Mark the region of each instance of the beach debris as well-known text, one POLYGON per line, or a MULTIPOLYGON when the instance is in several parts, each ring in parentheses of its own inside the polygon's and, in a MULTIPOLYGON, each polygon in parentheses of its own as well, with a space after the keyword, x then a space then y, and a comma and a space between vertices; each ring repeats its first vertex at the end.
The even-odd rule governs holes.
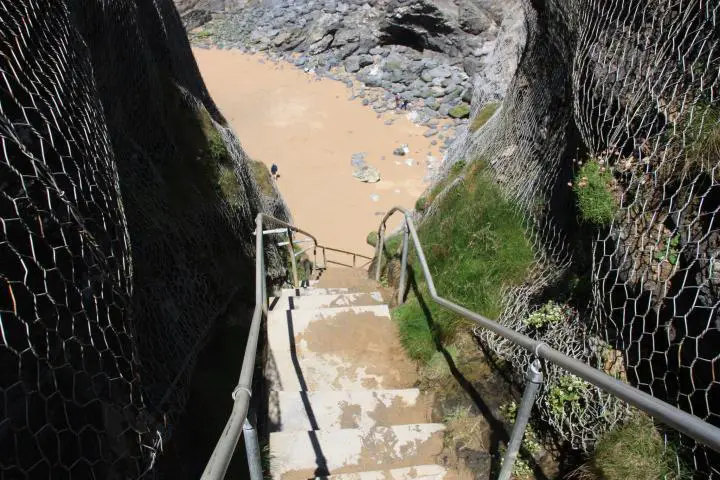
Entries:
POLYGON ((370 194, 370 199, 374 202, 378 202, 380 198, 380 197, 377 193, 374 193, 370 194))
POLYGON ((404 162, 406 165, 411 167, 415 164, 415 160, 411 158, 409 158, 404 161, 404 162))
POLYGON ((376 183, 380 181, 380 173, 378 169, 370 165, 367 164, 353 171, 353 177, 363 182, 370 183, 376 183))
POLYGON ((393 154, 399 156, 403 156, 410 152, 407 144, 404 144, 399 147, 393 150, 393 154))

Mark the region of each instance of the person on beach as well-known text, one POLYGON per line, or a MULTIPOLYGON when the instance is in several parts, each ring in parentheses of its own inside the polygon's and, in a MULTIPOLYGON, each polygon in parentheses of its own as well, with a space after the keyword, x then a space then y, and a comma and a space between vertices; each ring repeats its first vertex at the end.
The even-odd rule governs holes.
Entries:
POLYGON ((401 109, 404 110, 408 110, 409 102, 409 100, 405 99, 402 102, 401 109))
POLYGON ((399 94, 396 94, 395 97, 396 110, 402 108, 402 100, 399 94))
POLYGON ((278 167, 277 165, 273 163, 270 170, 272 178, 276 180, 279 176, 277 172, 278 172, 278 167))

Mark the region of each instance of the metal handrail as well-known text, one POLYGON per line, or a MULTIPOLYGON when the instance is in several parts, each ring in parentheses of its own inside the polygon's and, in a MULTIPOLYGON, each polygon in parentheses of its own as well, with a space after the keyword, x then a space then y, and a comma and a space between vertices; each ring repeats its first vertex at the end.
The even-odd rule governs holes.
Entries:
POLYGON ((720 453, 720 429, 695 416, 638 389, 620 381, 603 372, 548 346, 546 343, 535 340, 463 307, 438 295, 436 288, 415 227, 409 211, 401 207, 394 207, 383 218, 378 229, 376 280, 379 280, 383 250, 385 225, 390 216, 397 212, 401 212, 405 219, 404 237, 401 272, 400 304, 404 290, 404 274, 407 266, 408 234, 411 236, 422 271, 433 301, 442 306, 468 319, 525 349, 538 357, 549 361, 574 374, 593 385, 642 410, 661 422, 683 433, 720 453))
MULTIPOLYGON (((545 344, 506 327, 439 296, 431 274, 415 227, 409 211, 401 207, 393 207, 383 218, 378 229, 375 278, 379 280, 384 242, 384 235, 387 220, 398 211, 404 215, 403 242, 399 298, 402 304, 405 287, 409 239, 412 239, 422 271, 433 301, 531 352, 537 357, 550 361, 601 389, 644 411, 653 417, 715 450, 720 452, 720 429, 690 414, 614 378, 576 359, 569 357, 545 344)), ((205 480, 218 480, 224 478, 240 436, 244 431, 252 480, 262 480, 262 474, 257 436, 247 417, 250 401, 257 346, 262 320, 267 317, 268 310, 264 259, 263 218, 282 226, 288 230, 288 246, 294 261, 292 232, 302 233, 314 241, 314 249, 330 250, 353 255, 353 264, 356 257, 371 259, 363 255, 319 245, 314 236, 294 226, 273 217, 261 213, 256 216, 256 258, 255 267, 256 301, 238 383, 232 394, 234 403, 230 416, 201 478, 205 480)), ((539 364, 535 360, 528 372, 528 386, 523 397, 523 406, 518 413, 500 478, 509 478, 511 468, 524 431, 532 402, 542 377, 539 364)), ((297 269, 293 262, 294 278, 297 286, 297 269)), ((323 267, 328 266, 325 259, 323 267)))
MULTIPOLYGON (((238 384, 232 393, 233 407, 229 418, 201 478, 205 480, 218 480, 224 478, 241 434, 244 430, 247 439, 253 438, 254 445, 247 445, 248 452, 253 449, 255 458, 250 459, 251 472, 255 469, 252 479, 256 480, 260 458, 257 446, 257 437, 247 418, 250 401, 257 346, 262 320, 267 317, 268 308, 266 286, 266 274, 264 258, 263 220, 265 219, 274 224, 280 225, 288 230, 290 255, 293 260, 295 286, 297 286, 297 271, 294 259, 292 232, 303 234, 313 240, 315 249, 318 245, 316 237, 286 222, 259 212, 256 218, 255 243, 256 252, 255 267, 255 280, 256 290, 254 311, 246 345, 238 384)), ((262 480, 262 472, 260 468, 260 478, 262 480)))

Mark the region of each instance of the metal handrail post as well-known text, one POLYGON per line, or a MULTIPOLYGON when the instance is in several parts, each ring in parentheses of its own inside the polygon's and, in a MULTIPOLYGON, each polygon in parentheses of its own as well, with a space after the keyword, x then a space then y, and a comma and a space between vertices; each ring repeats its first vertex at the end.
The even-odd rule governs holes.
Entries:
POLYGON ((523 395, 520 406, 517 411, 516 417, 507 450, 504 456, 501 470, 497 480, 510 480, 514 464, 516 460, 531 413, 539 387, 543 382, 543 374, 541 370, 540 360, 536 359, 529 365, 526 377, 527 383, 523 395))
POLYGON ((407 264, 409 241, 409 231, 407 221, 404 222, 401 264, 398 297, 398 305, 403 305, 406 286, 407 264))
POLYGON ((287 230, 288 240, 289 238, 288 248, 289 254, 291 261, 293 280, 293 287, 298 289, 299 285, 298 279, 297 264, 293 245, 292 234, 292 230, 288 228, 287 230))
POLYGON ((383 223, 378 230, 378 235, 377 246, 378 246, 376 259, 377 257, 375 276, 375 281, 380 281, 382 267, 384 240, 385 227, 383 223))
POLYGON ((263 480, 264 476, 257 432, 248 416, 243 423, 243 432, 250 476, 250 480, 263 480))

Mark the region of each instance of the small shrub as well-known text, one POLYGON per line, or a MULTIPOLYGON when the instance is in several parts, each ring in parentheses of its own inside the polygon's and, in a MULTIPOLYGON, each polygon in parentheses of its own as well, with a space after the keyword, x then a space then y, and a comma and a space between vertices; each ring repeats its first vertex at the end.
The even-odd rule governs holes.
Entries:
POLYGON ((473 120, 470 126, 470 131, 475 132, 485 125, 489 119, 493 116, 499 107, 499 103, 490 102, 483 106, 473 120))
POLYGON ((366 243, 371 246, 373 247, 377 247, 378 238, 378 234, 377 231, 373 231, 369 232, 366 238, 366 243))
POLYGON ((672 444, 665 442, 650 418, 644 415, 639 415, 628 423, 609 432, 599 440, 596 446, 590 469, 596 477, 608 480, 654 480, 659 479, 670 480, 691 479, 692 475, 686 466, 678 462, 677 453, 672 444))
POLYGON ((558 383, 550 389, 548 397, 549 404, 554 415, 562 416, 566 410, 566 407, 574 408, 582 397, 585 391, 589 388, 589 384, 575 375, 565 375, 560 377, 558 383))
POLYGON ((677 234, 669 238, 665 238, 663 242, 658 244, 655 254, 655 259, 659 262, 667 260, 672 266, 676 265, 679 257, 680 247, 680 235, 677 234))
POLYGON ((712 107, 708 105, 699 105, 694 108, 693 115, 693 119, 687 123, 687 145, 685 151, 687 160, 686 164, 692 167, 696 167, 702 170, 709 170, 715 165, 720 157, 720 109, 712 107))
POLYGON ((552 301, 550 301, 528 316, 523 322, 527 325, 536 328, 540 328, 546 325, 554 324, 562 322, 568 317, 569 311, 569 307, 557 304, 552 301))
POLYGON ((420 196, 422 197, 419 197, 415 204, 415 210, 421 212, 425 211, 427 207, 428 203, 428 198, 424 196, 420 196))
POLYGON ((612 190, 612 184, 613 178, 609 170, 593 159, 581 166, 576 176, 573 188, 576 195, 582 221, 599 226, 604 226, 610 224, 614 218, 617 206, 612 190))
POLYGON ((449 110, 448 115, 453 118, 467 118, 470 113, 470 106, 465 103, 461 103, 449 110))

